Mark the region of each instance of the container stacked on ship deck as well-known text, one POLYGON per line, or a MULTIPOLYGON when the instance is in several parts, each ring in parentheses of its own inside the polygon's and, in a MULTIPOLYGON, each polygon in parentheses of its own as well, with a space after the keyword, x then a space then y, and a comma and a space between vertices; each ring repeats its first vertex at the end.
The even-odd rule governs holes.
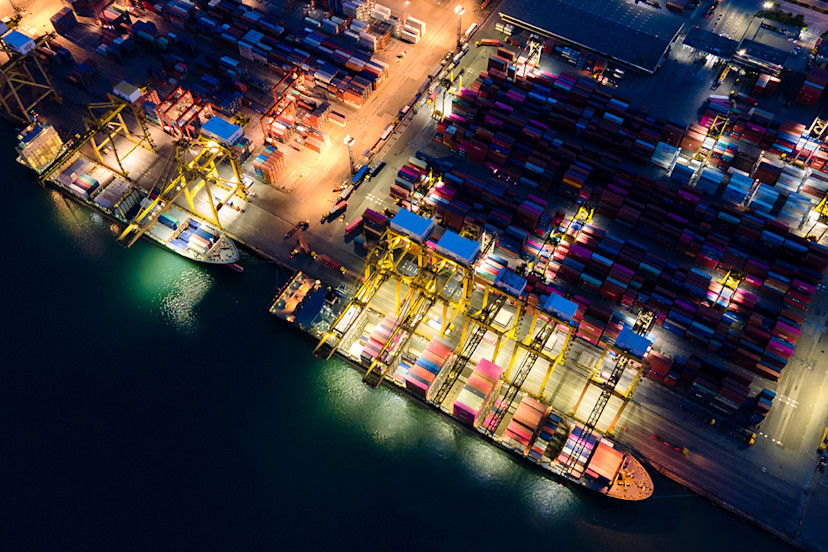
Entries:
MULTIPOLYGON (((392 314, 388 314, 380 321, 365 341, 362 348, 360 355, 361 362, 369 367, 378 356, 391 335, 398 318, 392 314)), ((388 353, 383 353, 383 357, 385 357, 388 353)), ((378 360, 384 361, 386 358, 382 358, 378 360)))
POLYGON ((566 465, 569 463, 570 457, 575 451, 576 446, 581 449, 570 473, 575 479, 579 479, 583 474, 586 469, 587 462, 592 454, 593 450, 600 439, 599 435, 592 434, 585 438, 581 436, 585 434, 583 425, 576 424, 569 435, 561 453, 556 460, 561 464, 566 465), (582 447, 578 445, 579 441, 584 443, 582 447))
POLYGON ((464 422, 475 427, 481 423, 489 403, 497 393, 501 385, 500 377, 504 369, 487 359, 481 359, 472 371, 454 403, 452 412, 455 417, 464 422))
POLYGON ((524 455, 529 453, 531 445, 542 424, 546 421, 546 417, 549 407, 528 395, 524 395, 519 404, 511 420, 506 429, 504 436, 504 442, 523 453, 524 455))
POLYGON ((414 364, 405 371, 402 362, 394 377, 404 382, 405 387, 422 398, 429 398, 435 379, 451 357, 453 346, 450 342, 435 336, 429 342, 426 348, 414 364))

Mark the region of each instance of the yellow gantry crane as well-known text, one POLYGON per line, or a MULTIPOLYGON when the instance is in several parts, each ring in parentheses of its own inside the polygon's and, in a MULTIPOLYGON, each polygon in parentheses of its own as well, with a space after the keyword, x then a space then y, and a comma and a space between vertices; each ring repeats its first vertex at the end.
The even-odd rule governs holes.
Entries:
POLYGON ((817 219, 814 223, 809 231, 807 232, 806 239, 819 243, 825 235, 828 229, 824 230, 821 235, 817 237, 813 232, 818 222, 828 226, 828 195, 826 195, 813 210, 817 215, 817 219))
POLYGON ((107 102, 93 103, 88 106, 89 115, 83 118, 87 131, 94 129, 95 131, 90 137, 89 142, 99 162, 104 165, 103 155, 110 146, 122 175, 129 176, 121 161, 128 156, 138 147, 143 147, 152 152, 156 151, 154 143, 151 139, 144 114, 136 105, 111 94, 107 94, 107 102), (123 154, 119 154, 115 141, 116 135, 132 143, 131 147, 123 154), (123 117, 124 112, 130 112, 138 125, 140 133, 131 131, 123 117), (99 140, 95 138, 102 133, 104 137, 99 140))
POLYGON ((25 54, 21 54, 0 42, 0 52, 6 55, 7 61, 0 66, 0 105, 8 118, 25 123, 31 122, 33 118, 32 110, 43 100, 50 99, 62 105, 62 97, 52 83, 47 71, 38 58, 37 50, 47 42, 54 34, 41 36, 34 40, 35 48, 25 54))
POLYGON ((716 145, 723 135, 725 131, 728 120, 728 116, 717 115, 708 130, 707 137, 711 137, 714 138, 713 146, 705 153, 702 146, 696 153, 694 157, 697 160, 702 162, 702 167, 706 166, 708 160, 714 151, 716 145))
POLYGON ((63 153, 46 169, 39 176, 39 181, 44 182, 84 148, 87 144, 91 145, 97 162, 112 171, 128 178, 128 173, 122 161, 140 146, 155 153, 155 146, 150 136, 144 115, 135 105, 108 93, 108 102, 88 104, 86 113, 82 118, 85 128, 84 132, 73 137, 63 153), (134 144, 125 152, 120 152, 115 139, 117 135, 134 144), (103 157, 109 147, 117 162, 118 168, 110 167, 103 157), (124 113, 131 113, 138 126, 137 131, 132 131, 123 117, 124 113), (97 139, 102 135, 103 139, 97 139))
POLYGON ((173 173, 175 176, 165 183, 160 178, 157 191, 153 186, 144 205, 117 240, 123 245, 129 247, 133 244, 155 223, 159 216, 172 206, 183 193, 191 212, 199 214, 214 223, 217 228, 222 228, 218 213, 222 206, 234 196, 246 199, 247 191, 243 184, 240 167, 231 150, 213 140, 200 137, 193 141, 181 140, 175 144, 174 154, 175 164, 173 173), (194 200, 203 187, 205 189, 210 210, 210 214, 200 213, 194 200), (213 194, 217 187, 229 192, 225 199, 217 201, 213 194))
POLYGON ((437 110, 437 97, 433 103, 433 108, 432 117, 437 120, 442 119, 446 111, 446 95, 456 96, 462 87, 462 80, 465 69, 460 69, 455 75, 455 70, 451 69, 447 75, 439 82, 439 86, 443 88, 440 98, 440 110, 437 110))

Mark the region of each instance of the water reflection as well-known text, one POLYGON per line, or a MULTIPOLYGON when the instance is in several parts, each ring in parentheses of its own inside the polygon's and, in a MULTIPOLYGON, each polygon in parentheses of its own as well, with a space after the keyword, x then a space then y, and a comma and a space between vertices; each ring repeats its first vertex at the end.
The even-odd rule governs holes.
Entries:
POLYGON ((84 258, 98 260, 103 259, 106 246, 107 234, 102 232, 90 231, 90 225, 99 228, 107 226, 107 221, 101 214, 79 205, 64 196, 56 190, 50 190, 49 196, 52 204, 57 222, 62 229, 71 237, 75 247, 81 251, 84 258))
POLYGON ((168 323, 174 327, 180 334, 195 335, 200 331, 200 320, 197 307, 212 286, 213 278, 207 271, 199 267, 189 267, 182 271, 170 281, 164 283, 162 292, 158 296, 160 313, 168 323))

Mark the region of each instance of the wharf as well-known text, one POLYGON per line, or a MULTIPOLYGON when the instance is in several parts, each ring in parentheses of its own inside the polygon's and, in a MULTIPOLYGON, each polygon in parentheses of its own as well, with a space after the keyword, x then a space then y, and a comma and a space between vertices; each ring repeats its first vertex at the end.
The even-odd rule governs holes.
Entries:
MULTIPOLYGON (((806 497, 813 496, 802 529, 807 536, 809 527, 819 536, 817 519, 828 510, 828 501, 817 492, 803 495, 803 481, 812 481, 812 466, 802 467, 809 439, 824 405, 818 405, 813 424, 806 415, 811 408, 778 405, 766 424, 776 428, 766 436, 760 435, 756 446, 749 450, 735 443, 735 438, 692 418, 677 406, 686 401, 671 390, 646 379, 620 421, 617 441, 640 452, 664 473, 718 503, 807 549, 826 549, 814 544, 817 538, 794 537, 806 497), (667 447, 657 447, 651 433, 689 447, 691 463, 667 447), (734 475, 751 486, 749 492, 737 485, 724 485, 721 481, 734 481, 734 475), (792 411, 797 417, 794 426, 787 428, 792 411), (719 476, 714 480, 705 476, 714 472, 719 476), (780 453, 785 435, 784 458, 780 453), (728 451, 722 456, 715 447, 728 451)), ((321 264, 288 256, 295 243, 282 237, 297 221, 308 217, 314 224, 305 234, 310 247, 335 259, 355 274, 361 273, 363 258, 354 245, 342 239, 343 222, 316 225, 319 214, 329 208, 333 199, 329 190, 347 174, 347 159, 341 151, 337 161, 318 167, 311 158, 297 158, 295 163, 303 168, 284 176, 291 186, 274 187, 255 182, 252 189, 260 196, 246 204, 244 216, 237 216, 226 225, 230 237, 267 259, 294 270, 300 269, 335 287, 344 281, 353 286, 355 281, 321 264)), ((432 151, 448 156, 447 150, 433 146, 434 125, 429 123, 427 108, 418 117, 406 120, 401 131, 388 140, 382 153, 389 164, 382 176, 357 189, 349 205, 349 220, 368 207, 379 210, 392 204, 387 193, 389 178, 411 153, 426 146, 432 151)), ((381 88, 368 106, 358 113, 356 121, 367 128, 364 141, 356 150, 369 149, 399 106, 390 104, 412 97, 422 79, 413 76, 431 68, 430 61, 416 61, 412 54, 399 66, 404 74, 398 87, 381 88)), ((788 385, 790 396, 804 388, 810 395, 810 402, 818 398, 824 385, 821 371, 808 367, 823 359, 814 348, 803 353, 795 371, 788 367, 782 385, 788 385)), ((552 399, 560 402, 562 410, 574 405, 582 381, 588 372, 573 365, 572 369, 555 371, 546 386, 552 399)), ((138 69, 121 67, 97 56, 104 78, 95 89, 85 91, 63 86, 65 95, 76 106, 102 95, 107 81, 123 79, 125 72, 138 69)), ((45 113, 67 129, 77 129, 80 111, 73 112, 71 108, 45 113)), ((160 157, 154 163, 139 162, 132 173, 147 182, 161 167, 160 157)), ((812 326, 814 335, 807 347, 817 347, 825 309, 821 306, 812 326)), ((470 65, 485 66, 483 48, 464 61, 470 65)), ((33 14, 44 21, 61 6, 54 2, 55 9, 33 10, 33 14)), ((84 44, 69 45, 75 54, 84 51, 84 44)), ((453 25, 445 24, 449 35, 453 35, 453 25)), ((165 141, 165 135, 154 131, 155 137, 165 141)), ((490 354, 492 343, 481 345, 481 356, 488 344, 490 354)), ((491 20, 481 34, 491 31, 491 20)), ((44 26, 39 23, 31 23, 33 30, 44 26)))

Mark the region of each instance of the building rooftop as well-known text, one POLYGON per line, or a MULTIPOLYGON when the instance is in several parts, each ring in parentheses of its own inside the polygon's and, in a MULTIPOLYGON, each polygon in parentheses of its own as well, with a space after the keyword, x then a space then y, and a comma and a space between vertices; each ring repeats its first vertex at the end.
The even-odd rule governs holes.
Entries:
POLYGON ((768 45, 753 40, 745 39, 740 44, 737 54, 737 59, 741 60, 751 65, 764 69, 780 70, 785 64, 788 57, 788 53, 768 45))
POLYGON ((638 6, 622 0, 548 0, 541 2, 534 0, 506 0, 499 13, 506 22, 545 36, 554 36, 584 47, 643 71, 651 73, 656 69, 667 48, 683 26, 683 20, 676 15, 638 6))
POLYGON ((683 44, 690 46, 700 51, 715 55, 721 58, 728 59, 733 56, 738 47, 738 42, 698 27, 693 27, 687 32, 687 36, 683 40, 683 44))

